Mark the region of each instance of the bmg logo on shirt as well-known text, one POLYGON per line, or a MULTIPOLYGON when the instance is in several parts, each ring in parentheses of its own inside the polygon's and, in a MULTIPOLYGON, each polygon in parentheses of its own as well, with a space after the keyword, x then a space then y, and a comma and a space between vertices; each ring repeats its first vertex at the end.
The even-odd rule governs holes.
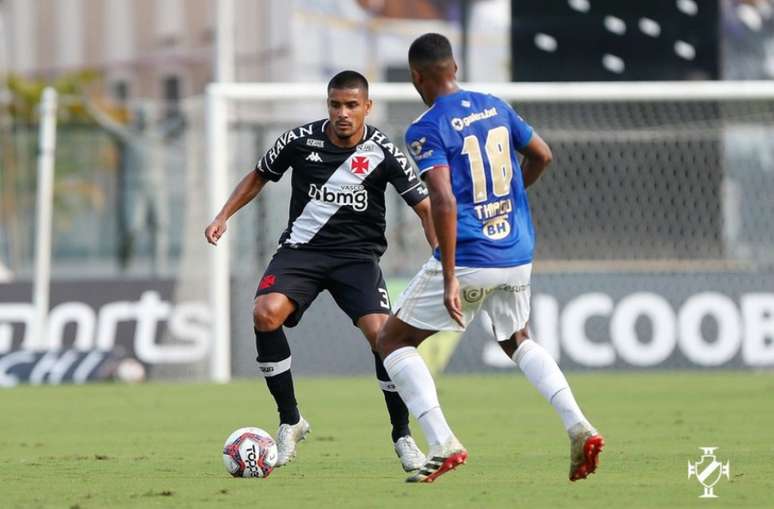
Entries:
POLYGON ((308 194, 311 199, 327 203, 331 203, 341 206, 349 206, 356 211, 361 212, 367 209, 368 205, 368 195, 366 189, 361 185, 351 185, 340 188, 326 185, 318 186, 311 183, 308 194))

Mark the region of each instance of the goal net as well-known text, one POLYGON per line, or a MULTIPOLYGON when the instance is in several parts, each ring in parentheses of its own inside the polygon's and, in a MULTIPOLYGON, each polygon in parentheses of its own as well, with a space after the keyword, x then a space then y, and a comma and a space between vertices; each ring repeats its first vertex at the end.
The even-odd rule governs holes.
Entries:
MULTIPOLYGON (((577 83, 471 84, 465 88, 492 93, 511 103, 553 148, 554 164, 528 194, 537 235, 533 285, 532 331, 566 367, 727 367, 774 366, 774 293, 774 143, 774 84, 761 82, 677 82, 673 83, 577 83)), ((209 290, 215 334, 211 376, 222 381, 234 373, 253 372, 252 296, 259 277, 274 252, 287 218, 291 179, 267 186, 255 204, 235 217, 220 246, 210 251, 209 290)), ((214 84, 208 89, 206 111, 209 212, 215 214, 237 181, 284 130, 326 116, 324 84, 214 84)), ((300 372, 370 372, 367 347, 354 358, 345 351, 353 345, 344 315, 327 309, 301 335, 313 334, 302 347, 310 363, 300 367, 300 372)), ((391 189, 388 198, 388 249, 382 261, 383 272, 397 291, 429 255, 417 218, 391 189)), ((402 148, 405 128, 425 109, 410 84, 374 84, 370 92, 375 104, 367 121, 383 130, 402 148)), ((438 367, 451 372, 505 369, 509 361, 482 341, 450 338, 436 349, 438 367)), ((482 332, 472 326, 469 335, 482 332)))

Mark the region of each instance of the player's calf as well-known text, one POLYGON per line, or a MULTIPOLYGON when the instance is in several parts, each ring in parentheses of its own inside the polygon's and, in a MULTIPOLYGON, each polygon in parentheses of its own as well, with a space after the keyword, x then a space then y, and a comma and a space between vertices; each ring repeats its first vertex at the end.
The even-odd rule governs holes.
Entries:
POLYGON ((294 424, 298 422, 300 417, 295 396, 292 375, 290 370, 291 366, 291 357, 289 345, 283 329, 280 328, 274 331, 266 332, 255 330, 258 366, 261 373, 265 378, 267 386, 277 405, 281 423, 294 424))

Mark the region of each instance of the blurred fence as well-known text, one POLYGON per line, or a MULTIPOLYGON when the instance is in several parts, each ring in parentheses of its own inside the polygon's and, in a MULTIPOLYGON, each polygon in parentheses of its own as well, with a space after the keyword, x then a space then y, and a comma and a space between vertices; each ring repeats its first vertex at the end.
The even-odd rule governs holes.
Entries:
MULTIPOLYGON (((199 160, 187 152, 186 141, 197 132, 194 151, 203 152, 198 132, 202 126, 183 125, 183 116, 171 120, 158 115, 159 105, 139 104, 133 106, 132 120, 125 124, 114 120, 109 124, 60 122, 57 129, 54 246, 53 258, 55 277, 100 277, 121 275, 168 276, 174 272, 183 245, 182 212, 189 205, 184 195, 186 174, 197 169, 187 158, 199 160)), ((1 259, 17 277, 30 277, 32 259, 36 176, 37 125, 15 125, 3 135, 4 158, 0 192, 3 201, 0 246, 1 259)), ((195 114, 196 104, 186 119, 201 121, 195 114)))
MULTIPOLYGON (((537 259, 553 270, 580 266, 595 270, 639 267, 678 270, 707 265, 765 270, 774 264, 774 200, 774 146, 769 141, 774 133, 774 102, 727 103, 693 102, 525 104, 518 109, 551 144, 556 162, 529 195, 538 234, 537 259)), ((183 256, 187 234, 201 234, 202 224, 186 224, 186 211, 206 208, 202 102, 192 99, 171 118, 159 104, 138 103, 125 125, 59 123, 56 162, 54 270, 59 277, 136 276, 174 277, 183 256)), ((15 125, 3 134, 3 162, 1 184, 0 259, 18 277, 29 277, 32 263, 37 125, 15 125)), ((325 115, 323 104, 265 105, 237 104, 231 131, 232 181, 251 169, 264 148, 286 129, 325 115)), ((289 186, 285 181, 267 188, 267 192, 238 216, 235 232, 239 255, 235 270, 242 270, 245 254, 259 264, 267 262, 286 223, 289 186)), ((388 275, 409 276, 423 259, 422 236, 413 213, 390 190, 388 233, 390 246, 383 265, 388 275)), ((401 145, 405 127, 423 110, 418 104, 377 104, 371 120, 401 145)))

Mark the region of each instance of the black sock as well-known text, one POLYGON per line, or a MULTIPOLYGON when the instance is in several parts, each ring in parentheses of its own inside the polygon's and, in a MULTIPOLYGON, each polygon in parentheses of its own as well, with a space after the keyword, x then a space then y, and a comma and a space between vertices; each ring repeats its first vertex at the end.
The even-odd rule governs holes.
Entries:
POLYGON ((300 419, 300 415, 294 393, 294 387, 291 372, 288 370, 278 375, 266 378, 266 383, 270 391, 276 402, 280 420, 280 424, 294 424, 298 423, 300 419))
POLYGON ((280 424, 295 424, 301 420, 295 397, 292 375, 290 369, 290 349, 283 328, 281 327, 275 331, 265 332, 255 330, 256 342, 256 347, 258 354, 257 360, 261 371, 265 378, 267 386, 275 400, 280 418, 280 424))
MULTIPOLYGON (((411 435, 409 427, 409 413, 405 404, 394 386, 392 390, 388 390, 382 389, 384 396, 392 427, 391 437, 394 443, 401 437, 411 435)), ((388 384, 392 385, 391 380, 378 353, 373 352, 377 379, 384 385, 388 384)))

